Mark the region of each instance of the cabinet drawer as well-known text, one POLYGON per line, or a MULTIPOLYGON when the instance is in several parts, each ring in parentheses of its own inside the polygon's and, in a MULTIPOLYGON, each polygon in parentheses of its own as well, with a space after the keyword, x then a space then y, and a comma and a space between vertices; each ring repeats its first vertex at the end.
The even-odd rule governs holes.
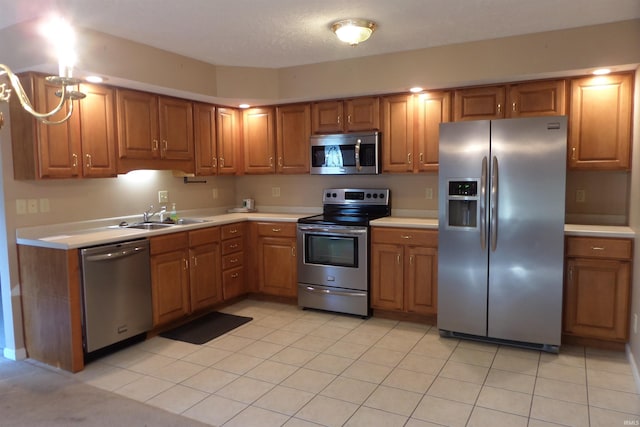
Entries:
POLYGON ((632 239, 602 238, 580 237, 568 237, 566 250, 567 256, 572 257, 606 258, 619 259, 631 259, 632 255, 632 239))
POLYGON ((177 233, 169 234, 150 238, 150 250, 152 255, 183 249, 188 247, 189 240, 187 232, 181 232, 177 233))
POLYGON ((244 256, 243 252, 236 252, 222 257, 222 269, 225 270, 232 268, 239 267, 243 265, 244 256))
POLYGON ((223 272, 222 276, 223 294, 223 298, 227 300, 246 293, 244 279, 244 269, 241 267, 239 267, 223 272))
POLYGON ((275 223, 258 223, 258 234, 261 236, 288 237, 296 237, 296 223, 290 223, 279 222, 275 223))
POLYGON ((189 232, 189 246, 191 247, 216 242, 220 240, 220 227, 211 227, 192 231, 189 232))
POLYGON ((434 230, 428 230, 403 228, 372 227, 372 243, 384 243, 410 245, 417 245, 433 247, 437 247, 438 243, 438 232, 434 230))
POLYGON ((224 240, 237 237, 244 235, 244 227, 245 229, 244 223, 234 223, 222 226, 221 227, 221 238, 224 240))
POLYGON ((224 255, 236 252, 242 251, 244 248, 244 241, 242 237, 237 237, 237 238, 226 240, 222 242, 222 254, 224 255))

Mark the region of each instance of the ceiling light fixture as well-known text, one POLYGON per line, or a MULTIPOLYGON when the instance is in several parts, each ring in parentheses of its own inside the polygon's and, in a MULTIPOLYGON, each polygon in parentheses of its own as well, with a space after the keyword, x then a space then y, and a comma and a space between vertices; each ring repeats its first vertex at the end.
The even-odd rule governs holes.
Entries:
POLYGON ((331 29, 340 40, 353 46, 355 46, 368 39, 377 27, 375 23, 371 21, 363 19, 345 19, 336 22, 331 25, 331 29))
MULTIPOLYGON (((0 77, 7 75, 10 87, 5 83, 0 84, 0 102, 9 102, 10 96, 14 90, 22 107, 36 119, 41 122, 49 125, 62 123, 69 119, 73 111, 73 101, 84 98, 85 94, 78 91, 73 87, 78 85, 81 81, 72 77, 72 73, 75 56, 73 52, 73 45, 74 37, 72 28, 61 19, 52 20, 46 27, 48 37, 55 41, 55 46, 59 61, 59 76, 46 76, 46 82, 61 88, 55 94, 61 98, 59 104, 50 111, 45 113, 38 113, 34 108, 22 86, 18 78, 8 66, 0 63, 0 77), (69 104, 68 112, 62 119, 54 120, 48 120, 62 110, 68 100, 69 104)), ((0 111, 0 129, 5 121, 0 111)))

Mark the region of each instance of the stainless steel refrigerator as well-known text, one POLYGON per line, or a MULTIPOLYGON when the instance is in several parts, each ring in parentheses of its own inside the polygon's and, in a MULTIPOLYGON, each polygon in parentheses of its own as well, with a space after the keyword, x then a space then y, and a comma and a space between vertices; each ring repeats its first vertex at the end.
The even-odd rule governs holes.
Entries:
POLYGON ((562 304, 567 121, 564 116, 543 117, 445 123, 440 126, 439 164, 438 324, 441 335, 487 340, 557 352, 560 344, 562 304))

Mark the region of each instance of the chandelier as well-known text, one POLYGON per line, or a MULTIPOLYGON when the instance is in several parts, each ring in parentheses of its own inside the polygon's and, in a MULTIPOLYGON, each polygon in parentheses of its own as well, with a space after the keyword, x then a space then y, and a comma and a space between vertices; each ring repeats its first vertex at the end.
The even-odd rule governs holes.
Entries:
MULTIPOLYGON (((17 75, 6 65, 0 63, 0 78, 6 75, 9 81, 9 87, 6 82, 0 84, 0 102, 8 102, 13 91, 23 109, 29 113, 39 122, 50 125, 63 123, 71 117, 73 110, 73 101, 83 99, 86 95, 76 89, 81 80, 72 77, 73 64, 75 59, 73 51, 73 30, 66 22, 58 19, 49 22, 46 32, 56 37, 55 43, 59 61, 59 76, 49 76, 45 78, 48 83, 60 87, 55 93, 60 99, 59 103, 49 112, 37 112, 28 97, 17 75), (61 111, 68 104, 67 114, 61 119, 52 119, 52 117, 61 111)), ((4 123, 4 119, 0 111, 0 130, 4 123)))

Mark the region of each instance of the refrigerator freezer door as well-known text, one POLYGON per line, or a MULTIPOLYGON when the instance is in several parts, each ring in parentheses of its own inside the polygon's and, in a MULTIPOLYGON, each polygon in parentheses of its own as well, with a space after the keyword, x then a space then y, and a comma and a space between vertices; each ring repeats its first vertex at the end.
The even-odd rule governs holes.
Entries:
POLYGON ((564 233, 566 153, 566 140, 567 136, 566 117, 539 117, 541 118, 499 120, 491 122, 491 156, 496 159, 499 170, 492 169, 492 176, 497 174, 499 182, 491 184, 497 188, 497 217, 493 217, 489 224, 498 226, 490 231, 492 239, 490 257, 488 311, 488 337, 542 344, 560 345, 561 329, 564 233))
MULTIPOLYGON (((488 190, 487 169, 483 180, 483 160, 489 158, 490 121, 470 121, 464 122, 442 124, 440 128, 439 179, 440 184, 439 199, 438 296, 438 316, 437 323, 439 329, 483 336, 487 334, 487 294, 488 256, 487 233, 481 232, 481 226, 487 224, 486 194, 488 190), (450 182, 466 181, 471 179, 477 183, 477 204, 475 226, 469 227, 449 226, 450 182), (485 218, 480 218, 481 212, 485 212, 485 218)), ((460 197, 453 203, 460 203, 464 197, 460 197)))

